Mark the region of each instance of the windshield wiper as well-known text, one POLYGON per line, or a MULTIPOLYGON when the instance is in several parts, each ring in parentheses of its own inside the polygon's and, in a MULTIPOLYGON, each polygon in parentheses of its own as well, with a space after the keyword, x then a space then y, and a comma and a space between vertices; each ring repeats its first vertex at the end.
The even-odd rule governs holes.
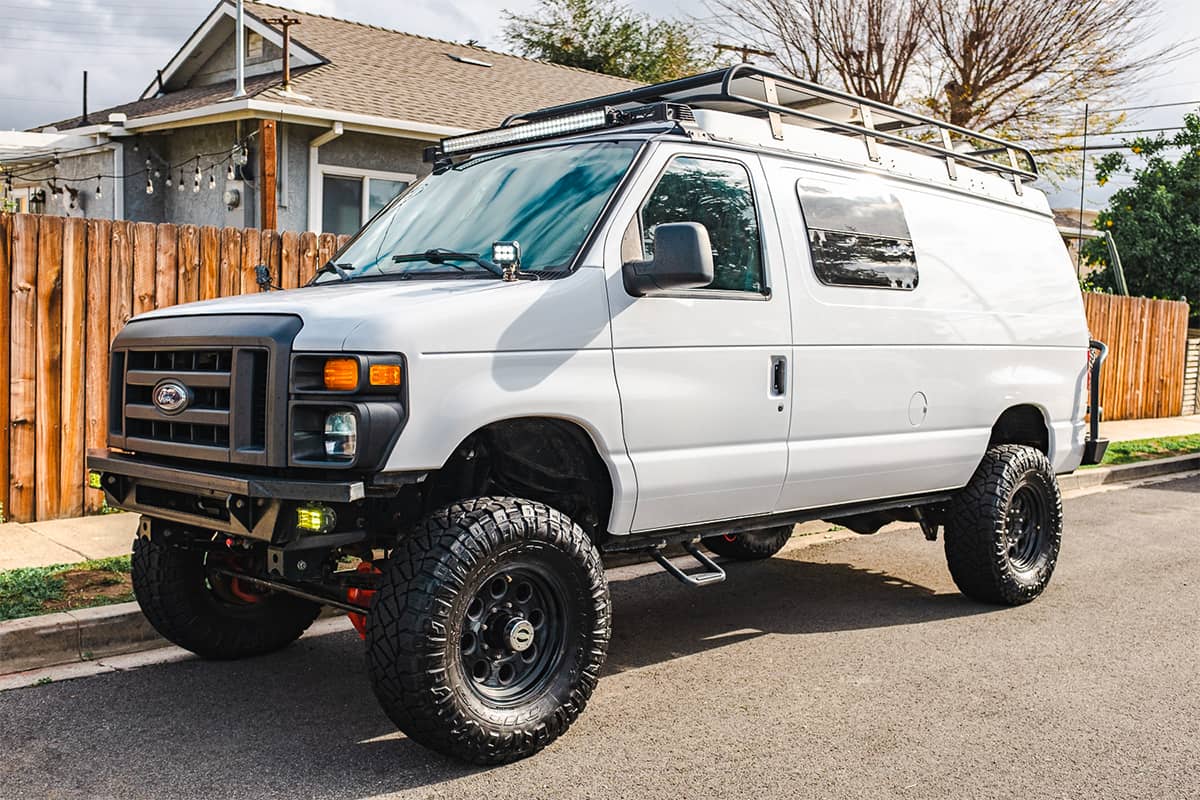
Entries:
POLYGON ((315 282, 316 277, 322 274, 332 272, 337 274, 340 280, 344 282, 352 279, 351 274, 340 265, 333 262, 329 261, 317 270, 313 279, 315 282))
POLYGON ((445 264, 460 270, 462 269, 448 262, 457 261, 470 261, 485 269, 498 277, 504 278, 504 272, 502 268, 476 253, 457 252, 440 248, 435 248, 420 253, 398 254, 392 256, 393 263, 402 263, 422 261, 437 265, 445 264))

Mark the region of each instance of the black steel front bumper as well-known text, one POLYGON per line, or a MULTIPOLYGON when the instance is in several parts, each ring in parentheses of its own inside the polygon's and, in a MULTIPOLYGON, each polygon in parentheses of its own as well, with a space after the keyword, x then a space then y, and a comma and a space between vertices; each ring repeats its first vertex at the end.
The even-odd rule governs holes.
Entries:
POLYGON ((100 474, 100 485, 110 506, 203 529, 220 531, 270 542, 275 534, 281 508, 288 500, 330 503, 351 503, 366 497, 366 488, 362 480, 310 480, 274 478, 168 466, 106 450, 90 450, 87 456, 87 469, 100 474))

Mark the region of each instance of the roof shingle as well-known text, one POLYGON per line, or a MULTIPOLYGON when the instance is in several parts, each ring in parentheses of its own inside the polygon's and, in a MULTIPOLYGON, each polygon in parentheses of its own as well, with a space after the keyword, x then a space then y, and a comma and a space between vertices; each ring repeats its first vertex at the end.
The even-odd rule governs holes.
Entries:
MULTIPOLYGON (((279 74, 246 79, 247 93, 258 98, 317 108, 427 124, 473 129, 496 127, 509 114, 620 91, 640 85, 629 80, 488 50, 477 46, 450 42, 257 2, 245 2, 245 11, 260 20, 277 16, 282 10, 302 21, 292 29, 293 40, 329 60, 325 64, 292 72, 293 95, 282 93, 279 74), (456 59, 466 59, 491 65, 483 66, 456 59)), ((231 97, 232 81, 208 86, 189 88, 111 108, 93 115, 93 120, 106 119, 109 113, 125 113, 130 119, 197 108, 231 97)), ((60 130, 79 126, 79 118, 57 123, 60 130)))

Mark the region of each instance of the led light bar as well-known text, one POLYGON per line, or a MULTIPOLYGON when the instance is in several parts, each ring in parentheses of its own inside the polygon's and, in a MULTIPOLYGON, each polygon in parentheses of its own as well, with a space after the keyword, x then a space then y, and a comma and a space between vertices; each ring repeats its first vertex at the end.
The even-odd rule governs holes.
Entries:
POLYGON ((450 155, 557 136, 576 132, 603 128, 608 124, 609 109, 601 108, 561 117, 496 129, 444 139, 441 143, 441 152, 450 155))

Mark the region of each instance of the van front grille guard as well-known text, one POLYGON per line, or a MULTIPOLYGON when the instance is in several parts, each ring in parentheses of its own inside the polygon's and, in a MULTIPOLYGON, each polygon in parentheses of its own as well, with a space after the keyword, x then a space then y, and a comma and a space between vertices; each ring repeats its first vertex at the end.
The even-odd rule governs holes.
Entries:
POLYGON ((1103 460, 1109 441, 1100 437, 1100 424, 1103 412, 1100 402, 1100 370, 1108 352, 1108 347, 1102 342, 1094 339, 1089 341, 1089 399, 1088 404, 1089 426, 1089 434, 1085 444, 1082 464, 1089 465, 1098 464, 1103 460))

